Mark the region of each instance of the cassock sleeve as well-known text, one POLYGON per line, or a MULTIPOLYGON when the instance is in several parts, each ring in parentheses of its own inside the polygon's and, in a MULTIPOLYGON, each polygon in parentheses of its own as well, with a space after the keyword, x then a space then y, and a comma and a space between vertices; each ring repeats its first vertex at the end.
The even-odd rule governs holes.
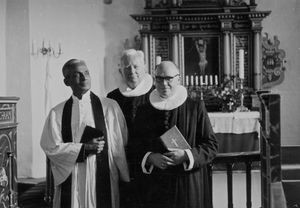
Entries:
POLYGON ((111 146, 110 150, 111 150, 113 158, 114 161, 117 167, 120 177, 123 181, 129 181, 129 174, 127 162, 125 152, 125 147, 127 143, 127 139, 128 135, 126 122, 123 114, 119 106, 116 101, 109 99, 110 101, 107 111, 108 114, 105 117, 108 131, 111 138, 109 138, 111 146))
POLYGON ((218 145, 215 134, 214 133, 205 107, 204 102, 199 102, 199 104, 197 108, 197 124, 193 127, 196 132, 196 146, 191 149, 192 154, 194 158, 194 164, 193 168, 197 168, 201 166, 211 162, 215 157, 217 153, 218 149, 218 145))
POLYGON ((61 115, 57 115, 59 114, 53 110, 51 110, 46 120, 41 138, 40 144, 45 153, 51 162, 51 167, 54 178, 55 185, 58 185, 65 181, 72 171, 76 163, 77 158, 82 146, 82 143, 63 143, 61 132, 61 115))

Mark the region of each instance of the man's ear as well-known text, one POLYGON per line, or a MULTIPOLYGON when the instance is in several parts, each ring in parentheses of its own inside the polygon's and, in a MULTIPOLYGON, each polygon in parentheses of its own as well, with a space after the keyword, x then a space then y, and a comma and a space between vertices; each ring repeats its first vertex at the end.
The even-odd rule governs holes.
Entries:
POLYGON ((66 86, 70 86, 69 79, 68 78, 64 78, 64 82, 66 86))

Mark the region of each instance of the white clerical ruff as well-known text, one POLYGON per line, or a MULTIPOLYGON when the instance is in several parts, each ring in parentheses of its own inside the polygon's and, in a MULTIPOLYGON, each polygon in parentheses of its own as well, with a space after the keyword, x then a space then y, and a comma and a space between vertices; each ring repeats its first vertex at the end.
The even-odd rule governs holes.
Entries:
POLYGON ((122 95, 126 97, 135 97, 146 94, 152 87, 153 85, 153 79, 151 75, 147 74, 145 74, 143 80, 135 87, 137 88, 132 89, 124 82, 126 81, 120 83, 119 89, 122 95))
POLYGON ((150 94, 150 97, 149 97, 151 105, 155 108, 159 110, 172 110, 180 106, 186 101, 187 97, 187 91, 185 87, 181 85, 177 85, 175 89, 173 95, 167 98, 161 98, 157 90, 158 89, 153 90, 150 94))

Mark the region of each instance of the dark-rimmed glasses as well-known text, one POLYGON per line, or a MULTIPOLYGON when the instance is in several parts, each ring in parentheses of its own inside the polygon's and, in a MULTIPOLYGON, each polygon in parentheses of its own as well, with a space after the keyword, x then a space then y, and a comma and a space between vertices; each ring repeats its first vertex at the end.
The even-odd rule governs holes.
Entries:
POLYGON ((155 80, 160 83, 161 83, 165 80, 167 83, 171 83, 175 77, 179 76, 179 74, 174 75, 176 76, 155 76, 155 80))

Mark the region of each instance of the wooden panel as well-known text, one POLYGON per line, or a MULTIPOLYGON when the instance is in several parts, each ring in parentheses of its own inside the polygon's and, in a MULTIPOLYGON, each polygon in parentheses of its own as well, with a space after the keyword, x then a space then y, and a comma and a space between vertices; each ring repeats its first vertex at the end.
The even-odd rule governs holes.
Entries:
POLYGON ((12 208, 18 206, 17 201, 17 164, 16 143, 17 130, 16 115, 16 104, 17 98, 12 98, 12 99, 0 97, 0 208, 4 208, 8 207, 12 208))

